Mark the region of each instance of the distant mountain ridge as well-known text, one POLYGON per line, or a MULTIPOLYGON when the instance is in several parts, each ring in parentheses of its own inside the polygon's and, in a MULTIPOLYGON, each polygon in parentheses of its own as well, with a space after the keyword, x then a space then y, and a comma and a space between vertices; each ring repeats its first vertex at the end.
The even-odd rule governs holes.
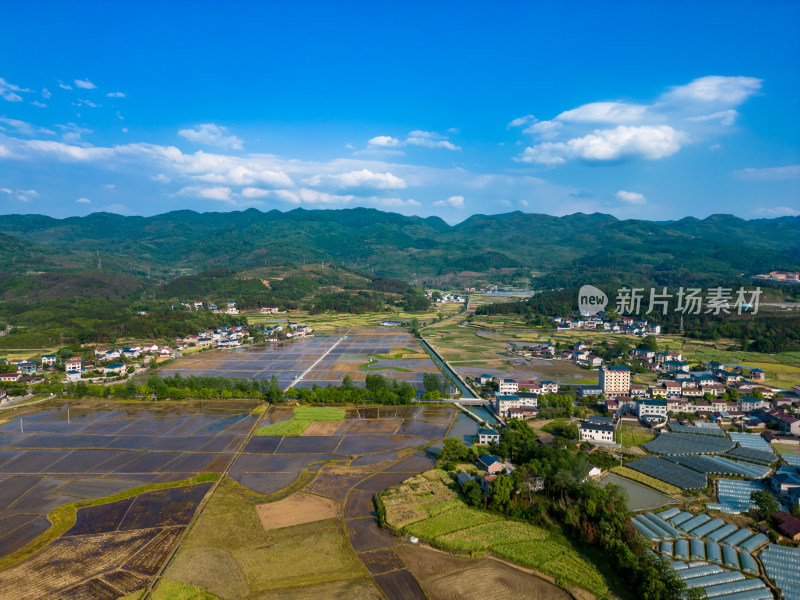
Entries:
POLYGON ((43 251, 59 258, 53 270, 80 270, 102 259, 104 269, 141 277, 148 273, 160 280, 217 267, 241 270, 268 265, 296 265, 316 261, 334 262, 362 272, 417 281, 457 281, 461 272, 480 272, 499 279, 538 277, 542 286, 570 285, 588 277, 606 281, 638 280, 670 285, 688 281, 714 282, 745 278, 772 268, 796 269, 800 263, 800 216, 748 221, 729 215, 713 215, 705 219, 688 218, 667 222, 623 220, 602 213, 555 216, 517 212, 494 215, 477 214, 452 227, 438 217, 421 218, 367 208, 324 210, 259 211, 252 208, 241 212, 205 213, 184 210, 148 217, 127 217, 109 213, 59 219, 38 215, 0 215, 0 240, 15 248, 1 255, 9 271, 9 256, 23 252, 38 259, 43 251))

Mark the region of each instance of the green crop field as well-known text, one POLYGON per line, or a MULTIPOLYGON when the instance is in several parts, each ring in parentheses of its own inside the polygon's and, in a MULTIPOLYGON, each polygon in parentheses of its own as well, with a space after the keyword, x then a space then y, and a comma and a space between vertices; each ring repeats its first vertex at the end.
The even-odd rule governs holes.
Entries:
POLYGON ((442 549, 475 554, 490 552, 556 578, 559 584, 567 588, 580 587, 599 597, 608 595, 608 588, 603 576, 594 564, 575 549, 565 538, 528 523, 509 519, 498 514, 467 506, 456 492, 448 474, 440 470, 432 470, 404 482, 400 485, 383 492, 380 497, 385 508, 387 524, 393 529, 422 538, 442 549))
POLYGON ((310 407, 302 406, 294 409, 292 417, 288 420, 270 424, 257 429, 253 434, 257 436, 272 436, 276 437, 291 436, 300 436, 310 423, 318 421, 342 421, 345 417, 345 411, 339 408, 331 407, 310 407))
POLYGON ((624 446, 638 446, 654 439, 655 435, 644 428, 628 426, 623 425, 619 428, 618 435, 618 442, 624 446))

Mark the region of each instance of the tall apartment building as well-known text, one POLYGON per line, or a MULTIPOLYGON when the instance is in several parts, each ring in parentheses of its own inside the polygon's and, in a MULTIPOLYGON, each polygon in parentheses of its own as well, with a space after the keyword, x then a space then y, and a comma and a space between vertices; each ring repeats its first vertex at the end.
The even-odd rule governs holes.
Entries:
POLYGON ((614 396, 623 394, 624 395, 629 394, 631 387, 631 370, 626 366, 603 366, 600 371, 599 376, 599 384, 602 388, 604 394, 614 396))

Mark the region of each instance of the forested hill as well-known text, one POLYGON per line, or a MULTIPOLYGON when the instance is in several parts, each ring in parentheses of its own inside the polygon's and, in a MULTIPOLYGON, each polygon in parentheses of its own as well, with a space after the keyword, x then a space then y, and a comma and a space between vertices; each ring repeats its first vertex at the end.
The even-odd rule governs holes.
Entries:
MULTIPOLYGON (((588 277, 594 281, 650 282, 663 285, 730 283, 773 269, 800 269, 800 217, 748 221, 727 215, 662 223, 617 219, 609 215, 579 213, 562 217, 515 212, 501 215, 475 215, 453 227, 436 217, 409 217, 373 209, 307 210, 300 208, 290 211, 207 213, 178 211, 150 217, 126 217, 103 212, 60 220, 38 215, 9 215, 0 217, 0 239, 5 247, 18 247, 34 264, 49 252, 60 258, 36 269, 30 263, 16 272, 79 270, 101 259, 104 270, 143 278, 148 274, 159 281, 221 267, 241 270, 267 266, 331 262, 366 273, 426 283, 458 282, 472 278, 511 282, 528 277, 532 287, 556 287, 575 284, 588 277)), ((12 271, 6 251, 4 271, 12 271)))

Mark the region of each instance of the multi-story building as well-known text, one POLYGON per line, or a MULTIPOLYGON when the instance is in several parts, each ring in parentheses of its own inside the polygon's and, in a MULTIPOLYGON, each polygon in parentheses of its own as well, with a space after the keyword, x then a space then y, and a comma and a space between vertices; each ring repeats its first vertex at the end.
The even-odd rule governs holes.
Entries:
POLYGON ((507 395, 516 394, 518 391, 518 385, 516 380, 506 378, 499 381, 498 395, 507 395))
POLYGON ((605 366, 600 369, 599 379, 599 383, 602 388, 605 395, 616 396, 622 394, 629 394, 631 386, 631 370, 626 366, 605 366))
POLYGON ((524 393, 520 393, 515 395, 497 395, 495 399, 495 411, 503 417, 508 417, 510 409, 523 408, 529 408, 533 409, 538 408, 538 400, 536 394, 524 393))
POLYGON ((588 421, 580 422, 579 429, 580 440, 584 441, 606 443, 614 443, 614 438, 615 426, 611 424, 588 421))
POLYGON ((637 402, 637 417, 641 420, 649 421, 658 420, 666 420, 668 407, 666 400, 660 400, 642 399, 637 402))

